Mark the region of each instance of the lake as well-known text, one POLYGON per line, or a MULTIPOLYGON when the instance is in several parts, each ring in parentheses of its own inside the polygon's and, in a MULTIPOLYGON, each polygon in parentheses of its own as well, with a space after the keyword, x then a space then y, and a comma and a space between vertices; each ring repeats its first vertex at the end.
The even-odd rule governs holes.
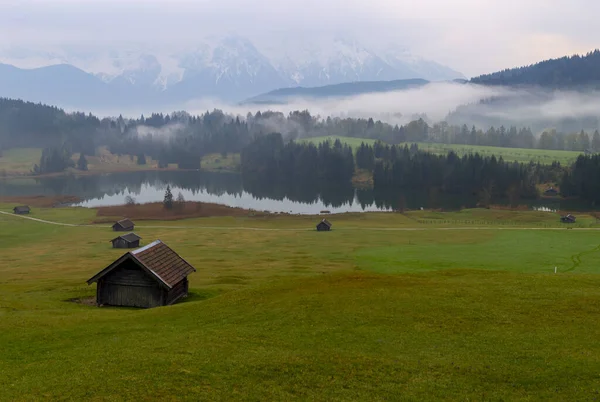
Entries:
MULTIPOLYGON (((299 214, 317 214, 325 210, 335 213, 377 211, 388 211, 402 207, 409 209, 436 208, 451 210, 476 207, 477 203, 476 197, 451 196, 434 193, 425 194, 413 193, 403 195, 378 192, 371 189, 355 189, 350 184, 340 185, 330 185, 319 183, 301 186, 290 183, 275 185, 273 183, 245 182, 240 174, 193 171, 157 171, 141 172, 134 172, 79 176, 70 175, 45 178, 28 178, 5 180, 0 181, 0 195, 11 196, 32 196, 37 195, 54 196, 71 195, 79 197, 82 201, 77 206, 92 207, 120 205, 125 204, 127 196, 133 197, 137 203, 162 202, 167 185, 171 187, 174 197, 181 193, 186 200, 213 203, 253 210, 299 214)), ((554 211, 570 207, 559 200, 544 199, 526 203, 533 209, 554 211)), ((573 210, 578 209, 570 205, 573 210)))

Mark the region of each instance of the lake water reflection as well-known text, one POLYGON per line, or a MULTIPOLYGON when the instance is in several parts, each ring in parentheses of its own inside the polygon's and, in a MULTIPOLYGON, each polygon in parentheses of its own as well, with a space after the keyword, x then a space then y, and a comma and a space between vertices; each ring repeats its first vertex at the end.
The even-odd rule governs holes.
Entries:
MULTIPOLYGON (((317 214, 325 210, 335 213, 373 211, 386 211, 402 208, 412 209, 429 208, 440 208, 446 210, 455 210, 475 207, 477 203, 476 197, 448 196, 433 192, 426 194, 411 193, 404 194, 375 191, 371 189, 356 189, 349 185, 329 185, 321 183, 299 186, 289 183, 284 184, 245 182, 239 174, 216 173, 196 171, 152 171, 79 176, 70 175, 50 178, 26 178, 0 181, 0 195, 15 196, 45 195, 49 196, 72 195, 79 197, 82 201, 78 206, 91 207, 118 205, 124 204, 126 196, 131 196, 139 203, 145 203, 162 201, 167 184, 171 186, 175 198, 180 191, 186 200, 214 203, 254 210, 300 214, 317 214)), ((566 208, 559 200, 550 200, 546 199, 527 202, 532 209, 554 211, 566 208)))

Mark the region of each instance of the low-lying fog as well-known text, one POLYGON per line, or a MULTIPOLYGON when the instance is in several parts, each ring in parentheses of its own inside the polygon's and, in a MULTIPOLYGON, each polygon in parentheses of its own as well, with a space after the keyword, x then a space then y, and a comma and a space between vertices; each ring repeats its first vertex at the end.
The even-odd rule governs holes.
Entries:
POLYGON ((254 113, 268 110, 281 112, 285 114, 297 110, 308 110, 314 116, 329 117, 351 117, 372 118, 394 124, 405 124, 422 116, 430 124, 442 121, 457 124, 475 125, 484 129, 494 126, 528 126, 536 131, 568 124, 565 130, 598 129, 598 117, 600 113, 600 92, 595 90, 583 91, 550 91, 537 88, 517 89, 454 83, 432 83, 419 88, 383 93, 374 93, 341 98, 288 99, 286 104, 235 105, 209 99, 199 99, 182 105, 166 106, 159 110, 96 110, 92 112, 101 116, 119 116, 138 117, 143 114, 147 116, 154 112, 170 113, 183 110, 193 114, 199 114, 219 108, 226 113, 245 117, 249 112, 254 113))

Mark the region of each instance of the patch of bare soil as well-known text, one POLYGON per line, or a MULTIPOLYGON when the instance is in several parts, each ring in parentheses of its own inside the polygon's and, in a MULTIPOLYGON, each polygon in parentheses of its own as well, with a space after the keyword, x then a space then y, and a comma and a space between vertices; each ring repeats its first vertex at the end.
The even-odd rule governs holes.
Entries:
POLYGON ((96 306, 96 298, 92 296, 92 297, 79 298, 75 298, 66 300, 66 301, 89 306, 96 306))
POLYGON ((195 202, 187 202, 175 206, 169 210, 164 208, 162 203, 159 202, 155 203, 101 207, 97 208, 97 218, 93 223, 106 223, 111 222, 117 217, 128 218, 134 220, 176 220, 203 217, 241 217, 254 216, 259 217, 268 216, 268 213, 252 211, 240 208, 236 208, 218 204, 195 202))
POLYGON ((5 203, 19 205, 27 205, 37 207, 45 208, 52 207, 56 207, 68 204, 80 202, 82 200, 78 197, 74 196, 44 196, 41 195, 37 196, 0 196, 0 202, 5 203))

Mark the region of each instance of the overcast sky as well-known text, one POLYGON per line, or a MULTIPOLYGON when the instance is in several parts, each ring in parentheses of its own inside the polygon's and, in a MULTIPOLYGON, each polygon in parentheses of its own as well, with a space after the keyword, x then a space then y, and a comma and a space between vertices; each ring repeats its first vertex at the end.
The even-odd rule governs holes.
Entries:
POLYGON ((0 44, 21 47, 73 44, 119 46, 136 42, 193 43, 194 39, 206 35, 233 32, 258 40, 276 41, 283 36, 305 36, 317 41, 319 35, 332 34, 350 35, 366 43, 393 41, 406 47, 416 54, 450 66, 470 76, 514 66, 529 64, 543 59, 588 51, 600 46, 600 25, 596 20, 600 12, 600 1, 596 0, 298 0, 177 0, 161 1, 153 0, 0 0, 0 44))

